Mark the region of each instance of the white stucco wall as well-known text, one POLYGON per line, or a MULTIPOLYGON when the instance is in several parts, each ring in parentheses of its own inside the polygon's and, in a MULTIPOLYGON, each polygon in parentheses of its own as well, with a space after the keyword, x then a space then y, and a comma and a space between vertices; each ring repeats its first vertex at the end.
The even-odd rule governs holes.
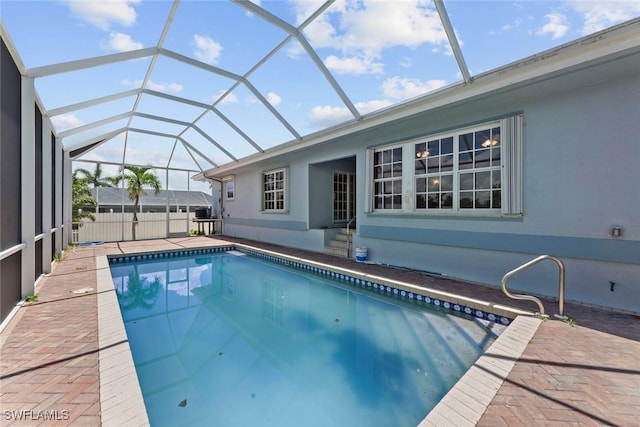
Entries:
MULTIPOLYGON (((226 205, 228 218, 236 219, 226 227, 234 234, 250 238, 261 235, 260 240, 318 250, 299 236, 309 225, 311 200, 315 186, 309 179, 309 164, 356 156, 358 230, 353 243, 369 247, 369 259, 378 262, 433 271, 497 286, 505 273, 541 253, 561 256, 567 264, 567 297, 589 303, 640 312, 640 183, 638 163, 640 148, 636 129, 640 114, 640 55, 636 54, 603 65, 593 66, 434 110, 378 128, 236 170, 236 200, 226 205), (429 216, 413 214, 364 214, 364 173, 366 148, 502 117, 521 112, 524 118, 523 216, 518 218, 429 216), (282 166, 289 167, 289 213, 269 214, 260 211, 260 172, 282 166), (615 238, 609 234, 614 225, 623 227, 623 237, 615 238), (416 236, 425 236, 424 240, 416 241, 416 236), (414 236, 408 242, 403 235, 414 236), (275 226, 279 231, 265 231, 275 226), (258 234, 255 228, 266 228, 258 234), (610 282, 616 283, 612 292, 610 282)), ((512 280, 512 287, 530 292, 549 295, 557 295, 557 272, 554 264, 542 265, 512 280)))

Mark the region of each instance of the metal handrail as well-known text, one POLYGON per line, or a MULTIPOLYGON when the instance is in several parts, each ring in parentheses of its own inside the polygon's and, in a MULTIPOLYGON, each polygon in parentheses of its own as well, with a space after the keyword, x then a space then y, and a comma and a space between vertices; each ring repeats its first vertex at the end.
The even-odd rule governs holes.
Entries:
POLYGON ((356 218, 355 214, 348 222, 346 227, 347 235, 347 254, 348 258, 351 258, 351 247, 352 241, 351 243, 350 225, 356 218))
POLYGON ((553 261, 559 266, 559 312, 556 317, 565 319, 564 313, 565 279, 565 267, 563 262, 559 259, 555 257, 547 255, 542 255, 503 275, 501 283, 502 290, 509 298, 520 300, 528 300, 536 302, 540 310, 539 314, 542 316, 546 316, 542 301, 538 298, 530 295, 518 294, 511 294, 507 288, 507 280, 519 273, 540 262, 548 259, 553 261))

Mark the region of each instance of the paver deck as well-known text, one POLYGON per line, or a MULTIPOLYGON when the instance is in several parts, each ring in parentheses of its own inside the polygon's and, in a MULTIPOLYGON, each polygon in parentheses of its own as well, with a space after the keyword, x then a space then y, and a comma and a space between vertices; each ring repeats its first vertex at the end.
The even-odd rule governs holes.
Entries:
MULTIPOLYGON (((97 310, 96 255, 130 253, 238 242, 355 270, 491 302, 533 311, 532 303, 509 300, 497 289, 426 274, 421 272, 361 263, 328 255, 233 238, 217 239, 195 237, 105 244, 77 248, 67 254, 37 286, 38 302, 23 305, 0 334, 0 424, 4 426, 63 425, 101 426, 99 350, 97 310)), ((517 360, 509 360, 508 353, 487 354, 498 364, 507 360, 513 366, 505 380, 497 380, 497 393, 479 420, 468 419, 462 412, 437 424, 493 426, 613 425, 622 426, 640 426, 640 316, 566 302, 565 313, 576 321, 574 326, 554 319, 541 323, 517 360)), ((464 387, 456 390, 460 397, 472 405, 482 398, 470 395, 464 387)), ((551 311, 553 301, 545 299, 545 305, 551 311)))

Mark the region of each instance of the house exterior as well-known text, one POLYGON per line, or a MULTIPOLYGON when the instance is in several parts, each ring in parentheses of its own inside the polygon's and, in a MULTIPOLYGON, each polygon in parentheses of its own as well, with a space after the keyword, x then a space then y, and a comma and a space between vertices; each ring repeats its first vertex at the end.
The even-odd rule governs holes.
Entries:
MULTIPOLYGON (((478 76, 469 84, 455 85, 354 122, 312 136, 302 142, 278 147, 261 154, 205 172, 205 176, 222 182, 225 234, 322 252, 325 246, 353 217, 353 248, 367 248, 368 261, 412 268, 497 286, 504 274, 543 253, 561 258, 566 266, 566 299, 640 313, 640 146, 636 126, 640 118, 640 20, 633 21, 478 76)), ((558 267, 552 263, 542 263, 511 279, 509 287, 525 293, 558 296, 558 267)))

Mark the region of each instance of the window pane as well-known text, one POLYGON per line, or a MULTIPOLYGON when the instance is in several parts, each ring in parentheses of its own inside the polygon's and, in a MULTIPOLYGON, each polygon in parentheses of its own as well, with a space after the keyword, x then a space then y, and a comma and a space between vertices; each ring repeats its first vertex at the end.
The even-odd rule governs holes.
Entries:
POLYGON ((472 190, 473 188, 473 173, 466 173, 464 174, 460 174, 460 189, 463 190, 472 190))
POLYGON ((396 209, 401 209, 402 205, 402 196, 400 195, 397 195, 393 196, 393 208, 396 209))
POLYGON ((428 143, 428 147, 427 151, 429 156, 436 156, 440 154, 439 144, 439 140, 435 140, 437 141, 431 141, 428 143))
POLYGON ((428 207, 433 209, 438 208, 439 208, 439 193, 435 193, 437 194, 430 194, 428 198, 428 207))
POLYGON ((375 197, 374 202, 374 208, 377 209, 382 209, 383 207, 382 201, 382 197, 375 197))
POLYGON ((443 175, 445 176, 441 176, 441 190, 444 191, 452 191, 453 187, 453 176, 451 175, 443 175))
POLYGON ((501 164, 501 160, 500 149, 499 147, 494 147, 491 149, 492 155, 492 166, 498 166, 501 164))
POLYGON ((429 159, 428 157, 428 173, 435 173, 439 172, 439 159, 438 157, 434 158, 430 157, 429 159))
POLYGON ((493 146, 498 147, 499 147, 500 143, 500 128, 498 127, 494 128, 491 130, 492 136, 493 146))
POLYGON ((473 167, 473 152, 468 152, 466 153, 460 153, 459 156, 459 169, 469 169, 473 167))
POLYGON ((377 179, 382 178, 382 168, 381 166, 377 166, 375 167, 374 168, 374 179, 377 179))
POLYGON ((374 193, 374 194, 378 195, 382 194, 383 188, 383 183, 379 182, 376 182, 374 186, 375 186, 374 193))
POLYGON ((393 176, 396 177, 402 176, 402 163, 394 163, 393 166, 393 176))
POLYGON ((464 134, 459 137, 459 151, 469 151, 473 149, 473 134, 471 133, 467 133, 469 134, 464 134))
POLYGON ((396 162, 401 162, 402 160, 402 148, 400 147, 393 149, 393 161, 396 162))
POLYGON ((393 208, 392 201, 392 197, 390 196, 385 196, 383 200, 384 200, 384 209, 391 209, 393 208))
POLYGON ((490 198, 491 192, 489 191, 479 191, 477 192, 476 193, 476 198, 475 200, 476 206, 474 207, 479 208, 490 208, 490 198))
POLYGON ((440 189, 440 178, 438 177, 432 177, 430 178, 429 179, 428 191, 430 192, 439 191, 440 189))
POLYGON ((447 208, 451 209, 453 206, 453 193, 442 193, 441 198, 441 208, 447 208))
POLYGON ((396 194, 401 194, 402 192, 402 181, 400 180, 397 180, 393 181, 393 192, 396 194))
POLYGON ((391 154, 391 150, 385 150, 381 153, 383 154, 382 158, 382 162, 385 163, 391 163, 392 159, 391 154))
POLYGON ((418 159, 426 157, 426 152, 425 154, 426 148, 426 143, 417 143, 419 144, 415 144, 415 158, 418 159))
POLYGON ((497 209, 501 208, 501 190, 496 190, 492 191, 492 207, 497 209))
POLYGON ((492 172, 492 184, 491 188, 496 189, 502 188, 501 187, 501 171, 499 170, 495 170, 493 171, 492 172))
POLYGON ((417 195, 416 196, 416 208, 418 209, 422 209, 426 208, 426 199, 424 195, 423 194, 419 194, 417 195))
POLYGON ((475 143, 474 148, 477 149, 489 147, 491 146, 491 138, 490 131, 491 130, 488 129, 476 132, 475 133, 475 143))
POLYGON ((386 164, 382 166, 383 175, 381 176, 384 178, 388 178, 392 176, 391 173, 391 166, 390 164, 386 164))
POLYGON ((382 152, 379 151, 374 153, 374 165, 379 165, 381 164, 383 159, 382 158, 382 152))
POLYGON ((490 165, 490 156, 491 150, 489 149, 482 149, 484 150, 480 150, 476 151, 475 156, 475 166, 476 168, 480 168, 489 167, 490 165))
POLYGON ((473 192, 461 192, 460 195, 460 208, 462 209, 466 209, 473 208, 473 192))
POLYGON ((453 169, 453 155, 447 155, 441 157, 441 171, 445 172, 446 171, 452 171, 453 169))
POLYGON ((426 173, 426 166, 425 161, 424 159, 420 159, 415 161, 415 174, 418 175, 426 173))
POLYGON ((388 181, 384 182, 384 194, 392 194, 393 192, 393 181, 388 181))
POLYGON ((491 184, 490 180, 491 178, 491 174, 490 170, 485 172, 477 172, 475 175, 475 189, 487 189, 491 188, 491 184))
POLYGON ((426 190, 426 178, 417 178, 416 181, 416 192, 425 192, 426 190))
POLYGON ((440 154, 449 154, 453 153, 453 137, 446 137, 448 138, 443 138, 441 141, 441 149, 440 154))

